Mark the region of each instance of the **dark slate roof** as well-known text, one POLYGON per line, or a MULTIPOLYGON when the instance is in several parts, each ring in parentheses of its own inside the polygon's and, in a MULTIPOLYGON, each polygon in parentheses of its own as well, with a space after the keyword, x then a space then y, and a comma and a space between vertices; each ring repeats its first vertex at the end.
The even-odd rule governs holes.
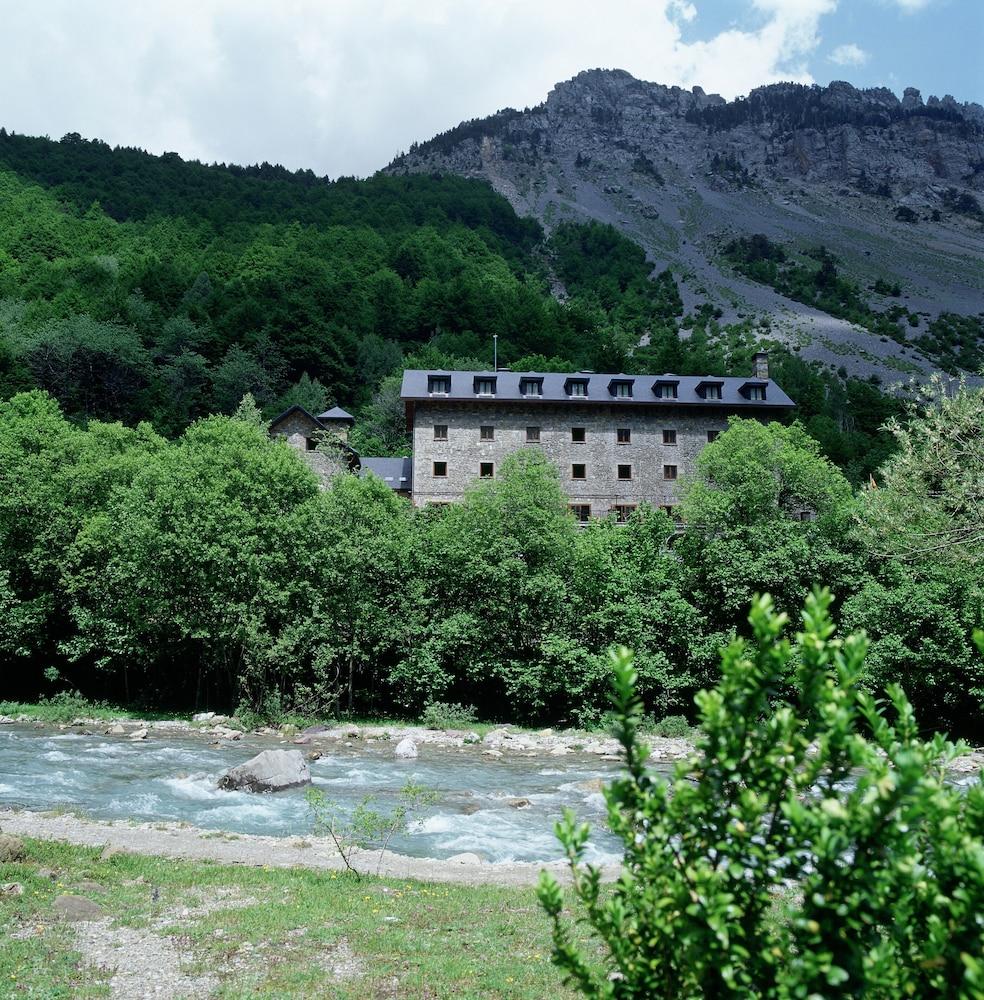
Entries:
POLYGON ((362 457, 360 475, 364 475, 370 471, 381 479, 394 490, 410 490, 412 485, 412 460, 408 457, 362 457))
POLYGON ((327 411, 318 415, 318 420, 345 420, 354 421, 354 417, 346 411, 340 407, 336 406, 327 411))
POLYGON ((405 370, 400 397, 407 401, 459 401, 486 402, 519 401, 529 404, 562 402, 573 406, 602 403, 621 406, 660 405, 676 407, 693 405, 737 410, 750 409, 786 410, 796 405, 773 380, 763 380, 752 377, 684 376, 669 374, 637 374, 581 372, 563 373, 405 370), (428 375, 451 377, 451 391, 447 395, 428 393, 428 375), (520 379, 542 379, 542 395, 537 398, 520 394, 520 379), (677 382, 677 399, 660 399, 655 395, 654 386, 658 382, 677 382), (496 378, 496 395, 477 395, 474 390, 475 378, 496 378), (572 398, 566 390, 567 380, 588 380, 588 396, 572 398), (697 387, 708 382, 722 385, 721 400, 703 399, 697 387), (633 397, 617 397, 610 391, 610 382, 633 381, 633 397), (741 393, 749 386, 766 386, 766 398, 763 402, 751 400, 741 393))
POLYGON ((316 425, 320 425, 320 419, 312 414, 303 407, 298 404, 294 404, 288 408, 273 419, 268 426, 271 433, 283 420, 295 413, 299 413, 306 417, 316 425))

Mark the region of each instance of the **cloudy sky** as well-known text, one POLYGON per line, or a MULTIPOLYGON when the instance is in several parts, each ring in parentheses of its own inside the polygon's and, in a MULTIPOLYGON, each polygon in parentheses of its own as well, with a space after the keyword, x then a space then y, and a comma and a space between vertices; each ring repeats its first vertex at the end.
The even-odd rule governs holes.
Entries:
POLYGON ((17 132, 58 136, 71 131, 110 142, 211 161, 250 163, 266 160, 330 175, 372 173, 415 140, 424 139, 464 119, 540 102, 554 83, 589 67, 618 67, 651 81, 704 88, 731 98, 763 83, 785 79, 823 83, 842 78, 863 86, 919 87, 923 93, 984 102, 984 0, 538 0, 55 0, 0 0, 0 124, 17 132))

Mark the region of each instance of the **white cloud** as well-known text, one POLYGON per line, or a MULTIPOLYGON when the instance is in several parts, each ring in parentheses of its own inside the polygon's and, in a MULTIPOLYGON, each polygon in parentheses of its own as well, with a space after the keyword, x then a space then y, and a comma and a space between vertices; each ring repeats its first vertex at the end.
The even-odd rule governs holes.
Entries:
POLYGON ((906 12, 912 12, 923 9, 931 4, 934 0, 888 0, 886 1, 897 6, 906 12))
POLYGON ((869 58, 869 53, 854 43, 841 44, 833 50, 828 57, 828 60, 840 66, 860 66, 867 62, 869 58))
POLYGON ((812 82, 807 63, 820 44, 819 21, 835 9, 836 0, 747 0, 755 21, 697 41, 683 41, 681 23, 700 24, 697 7, 688 0, 610 0, 601 12, 595 0, 283 0, 276 5, 262 0, 107 0, 93 6, 69 0, 35 0, 30 4, 7 4, 3 16, 4 56, 0 63, 0 113, 8 129, 56 136, 72 131, 154 151, 172 150, 208 161, 277 162, 330 174, 372 172, 413 141, 508 105, 520 107, 540 102, 554 83, 591 67, 623 68, 644 79, 717 91, 730 98, 763 83, 784 79, 812 82))

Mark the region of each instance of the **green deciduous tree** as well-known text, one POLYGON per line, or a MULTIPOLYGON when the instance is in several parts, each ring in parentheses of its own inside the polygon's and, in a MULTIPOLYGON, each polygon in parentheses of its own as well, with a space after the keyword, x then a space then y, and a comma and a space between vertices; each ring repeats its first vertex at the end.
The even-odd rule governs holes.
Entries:
POLYGON ((817 443, 799 427, 732 418, 729 429, 699 454, 694 475, 684 485, 681 509, 687 528, 676 549, 692 574, 691 585, 703 608, 723 623, 736 624, 755 591, 768 588, 784 606, 798 606, 816 580, 837 580, 850 571, 847 543, 852 501, 851 485, 829 460, 821 455, 817 443))

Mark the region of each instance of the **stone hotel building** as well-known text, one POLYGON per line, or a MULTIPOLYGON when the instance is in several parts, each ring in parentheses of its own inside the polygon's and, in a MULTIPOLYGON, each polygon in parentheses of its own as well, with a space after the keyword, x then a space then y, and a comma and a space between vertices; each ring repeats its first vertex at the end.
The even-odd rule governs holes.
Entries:
POLYGON ((579 520, 613 514, 622 520, 643 501, 671 510, 678 500, 678 479, 691 472, 700 450, 726 428, 729 415, 768 420, 796 406, 769 376, 767 354, 756 354, 754 372, 747 378, 704 376, 574 373, 428 371, 406 370, 401 388, 412 438, 412 499, 418 505, 459 500, 472 480, 496 477, 504 459, 519 448, 538 448, 558 469, 561 483, 579 520))

